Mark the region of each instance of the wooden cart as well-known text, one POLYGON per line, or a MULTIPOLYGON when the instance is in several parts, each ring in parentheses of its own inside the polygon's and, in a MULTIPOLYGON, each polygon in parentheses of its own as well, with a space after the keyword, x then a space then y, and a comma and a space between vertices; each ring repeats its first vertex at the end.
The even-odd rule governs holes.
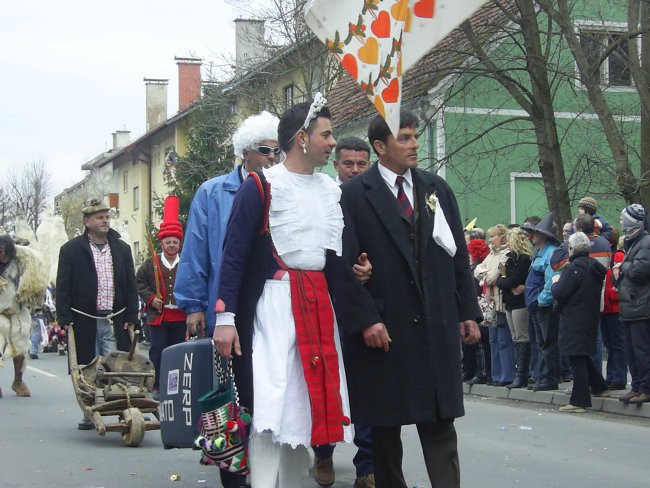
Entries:
POLYGON ((160 425, 158 409, 159 402, 153 399, 151 394, 155 373, 154 366, 148 358, 136 353, 137 345, 137 335, 130 326, 129 333, 132 343, 130 352, 116 351, 112 352, 105 357, 96 357, 87 365, 78 365, 73 326, 68 326, 68 350, 72 381, 77 400, 85 416, 92 421, 99 435, 105 436, 106 432, 120 432, 125 444, 136 448, 141 442, 146 430, 160 430, 160 425), (118 422, 106 423, 103 418, 109 416, 118 416, 118 422), (155 420, 145 420, 144 414, 152 414, 155 420))

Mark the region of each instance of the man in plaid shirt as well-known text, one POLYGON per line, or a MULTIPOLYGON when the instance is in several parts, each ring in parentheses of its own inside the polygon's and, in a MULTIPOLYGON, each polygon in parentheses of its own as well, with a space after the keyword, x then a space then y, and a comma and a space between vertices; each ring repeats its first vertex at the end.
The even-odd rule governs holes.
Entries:
MULTIPOLYGON (((83 234, 73 239, 61 247, 57 275, 57 312, 60 325, 74 325, 76 351, 79 364, 89 364, 97 354, 103 356, 116 349, 128 351, 130 347, 130 340, 126 331, 128 325, 136 323, 138 311, 138 298, 133 257, 130 246, 120 239, 120 235, 110 227, 109 207, 99 200, 94 200, 83 209, 85 230, 83 234)), ((79 425, 80 431, 94 428, 92 422, 85 418, 79 425)))

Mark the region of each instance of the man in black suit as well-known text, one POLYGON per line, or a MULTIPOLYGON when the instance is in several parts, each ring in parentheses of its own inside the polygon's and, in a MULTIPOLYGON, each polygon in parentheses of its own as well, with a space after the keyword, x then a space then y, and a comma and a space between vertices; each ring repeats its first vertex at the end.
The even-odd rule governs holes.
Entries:
POLYGON ((417 169, 417 115, 402 110, 399 133, 394 137, 384 119, 378 116, 371 122, 368 133, 370 142, 379 159, 368 171, 342 185, 341 202, 345 216, 344 257, 353 265, 361 252, 366 252, 374 270, 365 288, 372 297, 381 322, 368 326, 359 318, 364 312, 349 308, 342 323, 346 331, 346 364, 353 422, 372 426, 376 487, 406 487, 402 469, 401 425, 413 424, 417 426, 432 487, 460 487, 460 478, 456 436, 453 421, 464 414, 460 362, 460 340, 471 344, 481 338, 476 321, 481 315, 469 267, 469 261, 458 208, 453 192, 443 179, 432 173, 417 169))

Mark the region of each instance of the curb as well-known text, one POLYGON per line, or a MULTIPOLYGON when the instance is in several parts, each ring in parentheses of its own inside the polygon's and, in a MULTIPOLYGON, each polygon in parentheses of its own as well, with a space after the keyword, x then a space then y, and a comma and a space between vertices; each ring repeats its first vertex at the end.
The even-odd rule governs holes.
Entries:
MULTIPOLYGON (((510 389, 503 387, 490 386, 482 384, 470 385, 463 383, 463 393, 469 395, 508 400, 559 406, 568 405, 570 397, 564 392, 572 383, 563 383, 558 390, 536 392, 525 389, 510 389)), ((592 397, 592 406, 587 410, 598 412, 650 419, 650 403, 636 405, 628 404, 618 401, 618 397, 626 391, 613 391, 611 397, 602 398, 598 397, 592 397)))

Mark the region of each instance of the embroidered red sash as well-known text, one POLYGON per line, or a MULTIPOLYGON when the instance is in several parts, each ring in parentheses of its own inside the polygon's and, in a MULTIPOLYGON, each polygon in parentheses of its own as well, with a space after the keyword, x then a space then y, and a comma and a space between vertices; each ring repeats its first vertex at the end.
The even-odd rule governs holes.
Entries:
POLYGON ((305 271, 289 269, 292 307, 295 322, 297 343, 311 404, 312 424, 311 445, 320 445, 343 441, 343 424, 344 420, 340 394, 340 382, 337 353, 334 338, 334 318, 326 280, 322 271, 305 271))

